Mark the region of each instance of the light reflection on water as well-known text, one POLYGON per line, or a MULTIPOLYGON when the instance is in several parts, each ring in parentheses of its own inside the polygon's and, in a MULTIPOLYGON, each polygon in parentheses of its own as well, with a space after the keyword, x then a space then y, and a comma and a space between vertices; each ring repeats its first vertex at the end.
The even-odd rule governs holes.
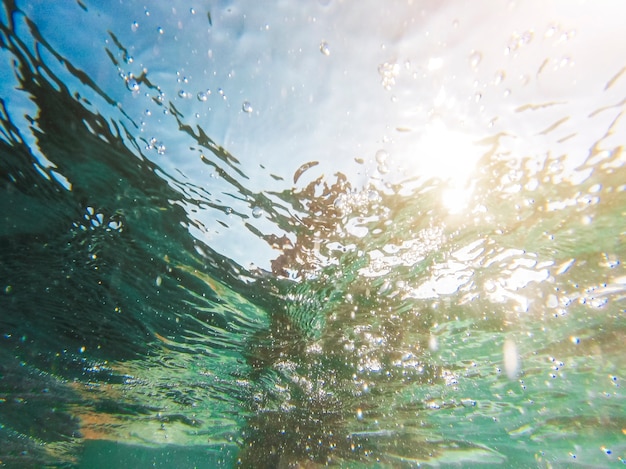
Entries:
POLYGON ((23 5, 5 1, 2 16, 2 123, 0 149, 4 214, 0 263, 1 302, 0 434, 6 442, 0 460, 9 465, 73 464, 99 468, 114 456, 138 465, 292 467, 296 464, 401 467, 496 464, 518 466, 603 465, 625 459, 622 378, 626 276, 624 269, 624 67, 618 50, 624 36, 617 3, 598 8, 567 3, 491 5, 401 2, 358 6, 337 2, 268 6, 238 1, 209 6, 121 4, 23 5), (72 37, 58 24, 62 17, 85 23, 72 37))

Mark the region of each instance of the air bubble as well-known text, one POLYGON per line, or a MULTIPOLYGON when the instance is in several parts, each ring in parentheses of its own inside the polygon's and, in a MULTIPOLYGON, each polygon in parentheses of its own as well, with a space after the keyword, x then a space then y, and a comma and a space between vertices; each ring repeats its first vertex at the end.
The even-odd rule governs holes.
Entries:
POLYGON ((208 96, 207 93, 201 91, 197 93, 197 97, 198 101, 204 102, 208 100, 208 96))
POLYGON ((157 32, 162 35, 163 33, 164 35, 164 31, 162 27, 157 27, 157 32))
POLYGON ((482 53, 478 51, 472 51, 469 56, 469 62, 471 67, 474 68, 478 67, 482 59, 482 53))
POLYGON ((327 42, 323 41, 320 45, 320 51, 323 55, 328 56, 330 55, 330 51, 329 46, 327 42))
POLYGON ((132 32, 136 32, 137 31, 139 27, 139 23, 136 21, 134 21, 131 25, 131 30, 132 32))
POLYGON ((250 113, 254 110, 253 109, 249 101, 244 101, 242 105, 242 111, 246 113, 250 113))
POLYGON ((502 70, 500 70, 495 74, 494 79, 494 85, 498 85, 505 79, 506 75, 506 73, 502 70))
POLYGON ((254 207, 252 210, 252 216, 255 218, 260 218, 263 214, 263 209, 260 207, 254 207))
POLYGON ((386 162, 389 155, 389 153, 385 150, 381 149, 376 152, 375 157, 376 160, 378 164, 382 165, 386 162))
POLYGON ((179 89, 178 95, 180 98, 187 99, 191 97, 191 95, 187 92, 181 89, 180 91, 179 89))
POLYGON ((130 78, 126 80, 126 85, 129 91, 134 92, 140 91, 139 90, 139 84, 134 78, 130 78))

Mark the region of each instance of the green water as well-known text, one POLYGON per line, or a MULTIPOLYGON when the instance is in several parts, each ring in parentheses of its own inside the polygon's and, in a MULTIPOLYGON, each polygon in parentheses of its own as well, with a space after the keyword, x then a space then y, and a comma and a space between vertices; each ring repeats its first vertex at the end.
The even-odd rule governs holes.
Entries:
MULTIPOLYGON (((171 12, 129 2, 113 12, 99 2, 57 5, 4 1, 0 18, 1 73, 0 124, 0 467, 355 467, 603 467, 626 462, 626 418, 624 392, 626 197, 621 64, 611 68, 616 74, 597 78, 604 86, 591 105, 575 93, 566 97, 573 122, 586 115, 580 129, 587 156, 576 163, 566 150, 572 136, 530 132, 531 151, 518 143, 530 123, 545 117, 535 113, 518 127, 473 138, 481 149, 464 184, 455 167, 464 160, 440 160, 440 173, 412 174, 385 151, 372 154, 368 161, 322 154, 319 161, 298 155, 271 163, 238 145, 264 146, 256 134, 237 134, 232 145, 243 154, 232 154, 220 133, 224 98, 200 115, 207 93, 191 100, 176 90, 194 82, 162 64, 180 59, 176 51, 190 51, 187 68, 203 62, 185 40, 184 15, 193 15, 216 43, 239 44, 246 53, 250 36, 236 18, 256 18, 253 4, 228 2, 197 10, 177 4, 171 12), (73 41, 60 27, 68 16, 87 25, 73 41), (150 37, 127 36, 157 19, 150 37), (127 74, 142 65, 148 72, 127 74)), ((399 70, 388 64, 372 70, 387 92, 403 87, 399 70)), ((231 108, 233 129, 258 116, 238 101, 231 108)), ((316 36, 314 58, 340 55, 337 41, 320 50, 316 36)), ((246 69, 225 65, 209 77, 246 75, 246 69)), ((318 16, 342 13, 340 7, 320 2, 318 16)), ((528 112, 519 106, 502 112, 502 120, 528 112)), ((415 149, 415 165, 436 159, 415 149)), ((450 133, 442 146, 451 150, 460 133, 450 133)), ((402 127, 394 138, 399 142, 413 132, 402 127)), ((400 17, 400 2, 384 12, 400 17)), ((530 113, 543 108, 529 97, 530 113)), ((389 45, 403 50, 402 37, 389 45)))

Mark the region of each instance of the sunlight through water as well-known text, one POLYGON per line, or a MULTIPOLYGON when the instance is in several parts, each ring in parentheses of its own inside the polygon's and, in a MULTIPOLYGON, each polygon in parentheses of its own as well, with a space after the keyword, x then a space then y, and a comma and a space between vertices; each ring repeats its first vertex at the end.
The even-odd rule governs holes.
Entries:
POLYGON ((605 467, 626 462, 626 417, 623 387, 626 328, 626 126, 625 7, 618 0, 595 3, 559 0, 492 3, 424 0, 269 2, 226 0, 199 3, 80 0, 61 2, 2 0, 0 24, 0 467, 226 467, 259 468, 332 467, 605 467))

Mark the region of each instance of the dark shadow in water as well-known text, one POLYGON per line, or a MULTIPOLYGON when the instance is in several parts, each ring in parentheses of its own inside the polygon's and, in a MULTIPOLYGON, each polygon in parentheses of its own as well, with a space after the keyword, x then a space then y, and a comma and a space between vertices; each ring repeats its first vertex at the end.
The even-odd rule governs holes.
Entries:
MULTIPOLYGON (((38 114, 24 117, 30 124, 28 137, 12 117, 4 100, 0 99, 0 272, 3 284, 0 296, 0 355, 1 437, 0 461, 27 466, 39 466, 57 458, 60 465, 66 456, 52 454, 39 443, 75 442, 81 435, 71 408, 91 404, 65 384, 67 380, 88 383, 122 383, 126 377, 112 371, 106 364, 156 355, 166 343, 185 345, 184 332, 201 329, 200 323, 214 331, 248 330, 251 326, 210 308, 223 300, 197 273, 227 282, 230 289, 260 303, 273 301, 239 278, 240 268, 191 236, 183 202, 193 203, 173 187, 174 181, 141 154, 140 147, 121 122, 109 121, 99 113, 89 110, 90 103, 71 91, 38 54, 45 48, 71 73, 109 104, 114 104, 86 75, 46 44, 37 28, 10 0, 5 5, 7 24, 0 22, 0 46, 14 58, 13 66, 19 87, 14 93, 25 93, 35 105, 38 114), (16 23, 25 22, 32 37, 25 41, 18 35, 16 23), (49 164, 44 163, 34 152, 44 155, 49 164), (198 246, 204 255, 195 253, 198 246)), ((94 407, 97 412, 135 414, 154 412, 154 408, 139 405, 132 409, 112 400, 101 400, 94 407)), ((230 341, 226 353, 241 351, 244 344, 230 341)), ((204 353, 219 353, 219 340, 212 351, 209 347, 204 353)))

